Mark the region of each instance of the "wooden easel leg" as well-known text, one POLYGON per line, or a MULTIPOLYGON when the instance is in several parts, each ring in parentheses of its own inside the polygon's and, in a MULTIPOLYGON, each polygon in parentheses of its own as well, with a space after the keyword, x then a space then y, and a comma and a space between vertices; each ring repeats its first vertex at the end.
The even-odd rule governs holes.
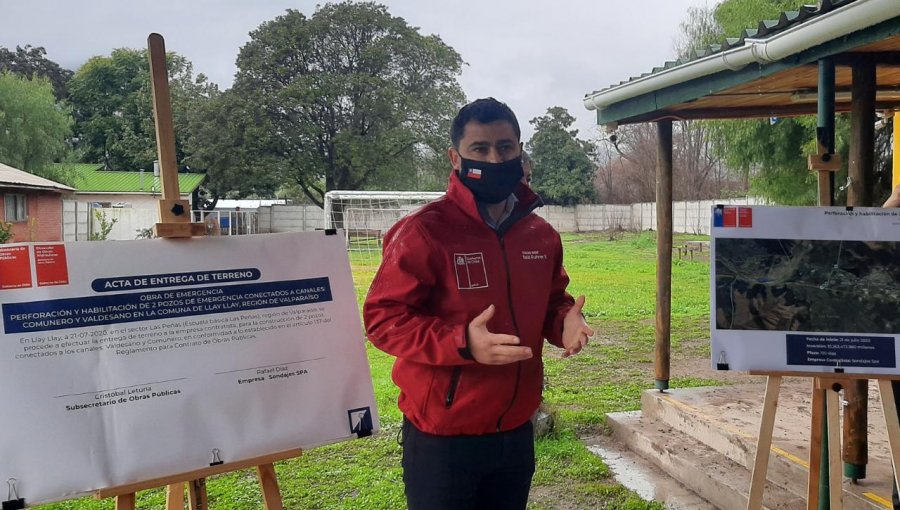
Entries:
POLYGON ((207 492, 206 490, 205 477, 188 482, 188 506, 190 510, 208 510, 207 492))
POLYGON ((894 393, 891 381, 878 379, 878 383, 883 415, 887 431, 893 468, 894 478, 896 484, 898 480, 898 468, 900 468, 900 422, 898 422, 897 406, 894 397, 894 393))
POLYGON ((135 510, 135 495, 136 494, 132 493, 121 495, 116 497, 115 504, 115 510, 135 510))
POLYGON ((840 422, 841 406, 839 393, 830 388, 826 393, 826 407, 828 424, 829 478, 829 484, 830 506, 831 510, 842 510, 843 479, 842 475, 841 436, 842 430, 840 422))
POLYGON ((819 480, 821 469, 821 460, 822 429, 824 421, 825 411, 825 390, 819 389, 818 379, 814 377, 812 391, 812 402, 810 436, 809 470, 807 492, 807 510, 819 510, 819 480))
POLYGON ((184 510, 184 483, 175 483, 167 486, 166 499, 166 510, 184 510))
POLYGON ((762 508, 763 495, 767 478, 767 470, 771 445, 778 398, 782 376, 770 375, 767 379, 766 390, 755 458, 751 479, 751 486, 747 510, 758 510, 762 508))
POLYGON ((283 504, 273 464, 257 465, 257 471, 262 491, 264 506, 267 510, 283 510, 283 504))

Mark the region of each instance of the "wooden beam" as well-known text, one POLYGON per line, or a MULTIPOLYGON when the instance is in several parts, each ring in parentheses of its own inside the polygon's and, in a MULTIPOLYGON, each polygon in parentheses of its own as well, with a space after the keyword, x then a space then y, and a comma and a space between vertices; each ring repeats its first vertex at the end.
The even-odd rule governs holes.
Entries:
POLYGON ((761 421, 759 427, 759 431, 751 479, 751 486, 748 501, 747 510, 758 510, 762 508, 763 494, 767 479, 767 471, 774 427, 778 398, 782 377, 777 375, 770 375, 767 379, 766 388, 761 421))
POLYGON ((185 488, 184 483, 176 483, 174 484, 168 484, 166 491, 166 510, 184 510, 184 492, 185 488))
MULTIPOLYGON (((661 110, 771 76, 781 72, 814 63, 822 58, 841 54, 900 34, 900 18, 893 18, 847 35, 833 39, 803 51, 789 58, 763 65, 749 65, 737 71, 724 70, 715 74, 703 76, 690 81, 658 89, 639 96, 614 103, 597 110, 597 124, 602 125, 613 122, 628 123, 657 121, 668 117, 661 110), (646 115, 649 116, 640 121, 633 120, 646 115)), ((718 118, 739 118, 734 116, 718 118)), ((686 120, 690 117, 679 117, 686 120)))
POLYGON ((180 196, 177 174, 177 167, 174 129, 172 115, 166 60, 165 46, 163 38, 160 34, 152 33, 148 38, 150 64, 151 86, 154 110, 156 134, 162 193, 163 200, 179 200, 180 196))
POLYGON ((826 418, 828 426, 828 437, 824 439, 828 442, 829 460, 829 501, 831 510, 841 510, 843 493, 840 448, 841 429, 840 424, 840 397, 836 389, 825 390, 826 398, 826 418))
MULTIPOLYGON (((815 103, 799 103, 790 105, 774 106, 732 107, 710 108, 658 111, 643 115, 617 121, 619 125, 652 122, 657 122, 663 120, 713 120, 782 117, 793 117, 817 114, 817 107, 815 103)), ((875 110, 890 110, 900 108, 900 100, 876 101, 875 110)), ((851 108, 851 102, 836 102, 835 107, 835 112, 849 112, 851 108)))
MULTIPOLYGON (((867 59, 852 65, 852 94, 850 120, 851 130, 848 166, 849 183, 847 205, 857 207, 874 207, 874 183, 875 137, 876 67, 873 60, 867 59)), ((844 442, 842 457, 844 461, 844 471, 850 478, 855 480, 866 477, 866 466, 868 462, 867 414, 868 410, 868 381, 858 380, 844 387, 846 404, 844 408, 843 432, 844 442)))
POLYGON ((657 123, 658 138, 656 202, 657 210, 657 285, 655 347, 655 370, 656 388, 660 390, 668 389, 670 376, 671 342, 671 287, 673 228, 673 134, 672 120, 664 120, 657 123))
POLYGON ((136 496, 134 492, 130 493, 122 494, 116 497, 115 506, 115 510, 134 510, 136 503, 136 496))
POLYGON ((102 499, 122 495, 132 494, 139 491, 186 482, 215 475, 254 467, 288 459, 299 457, 302 453, 302 449, 292 449, 273 454, 248 459, 241 461, 231 462, 173 475, 161 477, 130 484, 100 489, 95 492, 95 498, 102 499))
POLYGON ((264 505, 265 510, 283 510, 283 503, 273 464, 264 464, 257 467, 257 473, 260 481, 264 505))
POLYGON ((851 134, 848 165, 848 175, 851 180, 848 192, 847 206, 868 207, 874 206, 873 199, 875 146, 876 94, 876 71, 873 63, 863 63, 854 66, 852 70, 853 77, 850 121, 851 125, 851 134))
POLYGON ((890 51, 886 52, 851 52, 832 56, 836 65, 844 67, 851 66, 855 66, 859 64, 868 64, 880 66, 900 66, 900 52, 890 51))

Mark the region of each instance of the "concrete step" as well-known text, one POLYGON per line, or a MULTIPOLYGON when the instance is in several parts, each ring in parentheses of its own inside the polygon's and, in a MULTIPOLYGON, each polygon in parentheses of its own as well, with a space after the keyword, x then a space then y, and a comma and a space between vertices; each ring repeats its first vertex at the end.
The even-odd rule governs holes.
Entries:
POLYGON ((714 506, 683 485, 647 460, 609 436, 600 435, 586 439, 586 446, 593 453, 601 457, 610 469, 616 481, 636 493, 645 500, 661 502, 667 510, 718 510, 714 506))
MULTIPOLYGON (((655 421, 713 450, 748 471, 753 464, 764 393, 764 384, 677 389, 662 393, 649 390, 642 395, 642 411, 647 420, 655 421)), ((805 498, 808 473, 808 445, 811 422, 810 380, 804 378, 786 379, 780 391, 768 471, 768 479, 794 496, 805 498)), ((869 413, 869 453, 868 476, 857 484, 844 480, 844 507, 848 509, 890 509, 891 479, 889 453, 877 392, 870 392, 869 413)))
MULTIPOLYGON (((613 428, 613 437, 644 457, 717 508, 728 510, 746 509, 749 491, 750 474, 746 469, 705 445, 657 420, 643 417, 640 412, 607 414, 607 423, 613 428)), ((801 510, 806 508, 804 499, 791 493, 780 486, 768 483, 764 495, 764 508, 771 510, 801 510)))

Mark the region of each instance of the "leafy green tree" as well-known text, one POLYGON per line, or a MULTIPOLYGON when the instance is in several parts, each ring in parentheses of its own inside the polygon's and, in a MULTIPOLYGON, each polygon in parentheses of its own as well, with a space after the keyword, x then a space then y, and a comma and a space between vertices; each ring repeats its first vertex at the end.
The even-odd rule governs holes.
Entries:
MULTIPOLYGON (((811 205, 816 203, 817 195, 816 175, 807 169, 807 155, 816 152, 815 138, 817 119, 812 115, 803 117, 709 122, 716 147, 728 166, 742 172, 749 181, 751 192, 784 205, 811 205)), ((737 37, 744 29, 757 27, 759 21, 778 18, 783 11, 798 9, 806 2, 802 0, 724 0, 714 8, 699 9, 704 12, 688 14, 691 21, 682 24, 682 34, 687 46, 703 47, 722 35, 737 37), (710 27, 708 21, 711 12, 715 21, 715 27, 710 27)), ((883 148, 888 147, 889 129, 877 133, 876 195, 889 192, 889 151, 883 148)), ((846 162, 849 148, 849 120, 844 114, 836 117, 836 150, 846 162)), ((835 196, 838 203, 846 199, 846 192, 838 189, 835 196)), ((837 183, 846 180, 846 166, 837 176, 837 183)))
MULTIPOLYGON (((110 170, 127 170, 150 169, 156 157, 155 132, 152 110, 152 98, 147 51, 123 48, 114 50, 110 56, 99 56, 89 59, 75 74, 69 84, 70 98, 76 123, 77 148, 83 162, 101 162, 110 170)), ((166 57, 176 139, 177 160, 185 160, 184 141, 187 135, 189 113, 217 91, 217 87, 207 81, 203 73, 194 77, 192 64, 184 57, 171 52, 166 57)))
POLYGON ((48 79, 52 84, 55 96, 59 100, 65 99, 68 93, 67 85, 73 74, 70 70, 62 68, 55 62, 46 58, 46 50, 42 47, 34 47, 30 45, 22 47, 18 45, 14 51, 0 46, 0 72, 6 71, 30 79, 36 77, 43 77, 48 79))
POLYGON ((588 143, 577 138, 578 131, 570 128, 575 120, 564 107, 549 107, 546 115, 534 118, 529 122, 535 127, 535 132, 528 144, 528 149, 534 161, 534 169, 532 187, 549 204, 570 205, 592 201, 596 194, 594 186, 595 166, 589 157, 590 147, 588 143))
POLYGON ((465 99, 457 81, 462 63, 460 56, 436 36, 424 36, 399 17, 391 16, 384 6, 373 3, 327 3, 308 17, 294 9, 260 26, 239 53, 235 93, 265 113, 261 125, 270 125, 273 139, 260 144, 271 150, 270 155, 281 160, 277 167, 282 179, 294 182, 312 202, 321 205, 326 190, 379 188, 410 189, 421 176, 419 164, 430 154, 442 153, 449 144, 446 132, 451 119, 465 99))
POLYGON ((289 172, 289 151, 285 149, 275 134, 275 129, 264 110, 249 97, 241 97, 234 88, 215 95, 209 101, 199 104, 190 116, 186 146, 191 155, 186 162, 191 165, 207 169, 209 180, 205 186, 213 198, 271 198, 285 180, 285 174, 289 172))
POLYGON ((67 109, 56 103, 51 83, 45 78, 27 79, 7 72, 0 74, 0 162, 44 177, 63 182, 70 181, 65 176, 57 174, 49 164, 61 158, 67 151, 67 140, 71 133, 72 120, 67 109))
POLYGON ((745 29, 756 28, 759 21, 777 19, 782 12, 797 9, 810 2, 803 0, 724 0, 715 7, 715 19, 724 34, 733 37, 745 29))

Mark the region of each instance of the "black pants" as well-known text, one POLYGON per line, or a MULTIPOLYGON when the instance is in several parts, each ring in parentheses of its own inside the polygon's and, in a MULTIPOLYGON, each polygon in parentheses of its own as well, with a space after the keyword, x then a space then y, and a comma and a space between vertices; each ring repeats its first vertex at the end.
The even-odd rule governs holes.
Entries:
POLYGON ((402 464, 408 510, 522 510, 526 508, 531 481, 535 468, 533 427, 530 421, 515 430, 480 436, 437 436, 421 432, 404 419, 402 435, 403 451, 402 464))

